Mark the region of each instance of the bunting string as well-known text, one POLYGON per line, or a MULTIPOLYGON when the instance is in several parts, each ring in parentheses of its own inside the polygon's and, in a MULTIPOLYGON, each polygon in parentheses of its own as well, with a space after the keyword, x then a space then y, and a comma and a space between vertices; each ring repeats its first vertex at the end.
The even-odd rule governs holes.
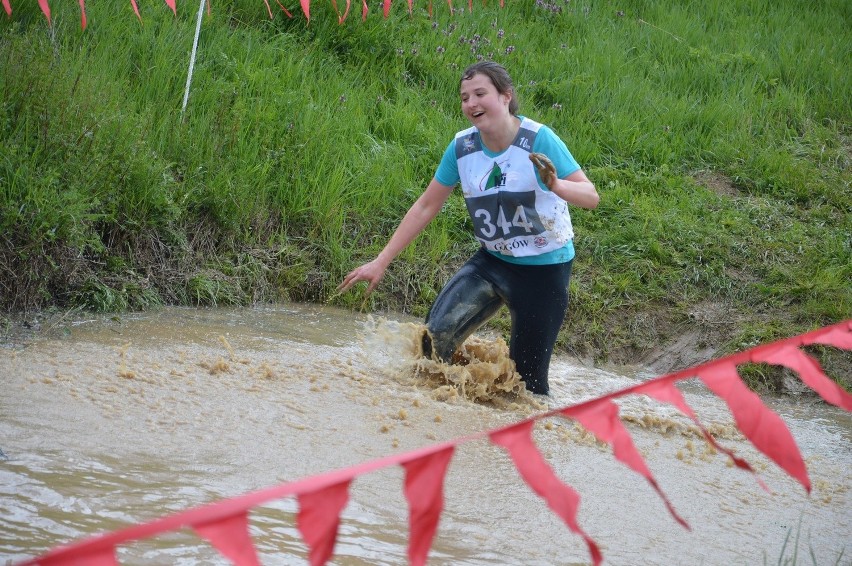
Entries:
POLYGON ((532 434, 536 421, 547 417, 571 418, 612 449, 614 457, 647 480, 676 522, 688 530, 690 526, 679 516, 651 473, 620 418, 615 399, 631 395, 644 395, 675 407, 697 425, 705 439, 740 468, 757 476, 752 466, 719 444, 702 424, 674 383, 695 376, 728 405, 738 429, 751 443, 810 493, 811 484, 802 455, 784 421, 742 382, 736 367, 746 363, 767 363, 790 368, 826 402, 852 412, 852 396, 824 374, 818 362, 799 348, 817 344, 852 350, 852 319, 841 323, 708 362, 567 407, 551 410, 503 427, 371 461, 204 505, 112 532, 96 535, 55 549, 39 557, 22 562, 17 566, 117 566, 116 549, 122 544, 189 527, 237 566, 259 566, 259 559, 249 533, 249 510, 274 500, 295 496, 298 502, 297 527, 307 547, 310 566, 323 566, 333 557, 342 513, 349 499, 349 488, 356 477, 390 466, 401 466, 405 471, 403 491, 409 507, 409 562, 415 566, 425 565, 444 505, 443 483, 456 446, 473 440, 486 439, 505 450, 523 480, 572 531, 583 539, 595 566, 604 560, 599 546, 577 521, 581 496, 558 477, 536 446, 532 434))
MULTIPOLYGON (((345 0, 345 7, 342 13, 338 7, 336 0, 332 0, 332 6, 338 18, 338 23, 343 25, 349 14, 352 0, 345 0)), ((38 0, 39 7, 48 21, 48 25, 52 26, 52 17, 48 0, 38 0)), ((307 21, 310 22, 310 6, 311 0, 299 0, 300 7, 307 21)), ((84 31, 87 26, 85 0, 78 0, 81 14, 81 27, 84 31)), ((388 18, 391 10, 392 0, 382 0, 382 13, 384 18, 388 18)), ((12 13, 11 0, 0 0, 7 16, 11 17, 12 13)), ((139 21, 143 22, 140 13, 136 0, 129 0, 132 8, 139 21)), ((176 17, 177 9, 176 0, 163 0, 176 17)), ((368 12, 367 0, 362 0, 362 20, 366 20, 368 12)), ((275 18, 268 0, 263 0, 270 20, 275 18)), ((292 14, 280 1, 276 0, 278 5, 288 18, 293 18, 292 14)), ((407 0, 409 16, 413 13, 413 0, 407 0)), ((432 4, 430 0, 427 8, 430 19, 432 16, 432 4)), ((453 12, 452 0, 448 0, 449 11, 453 12)), ((472 1, 468 1, 468 11, 473 9, 472 1)), ((502 9, 504 6, 504 0, 500 0, 499 4, 502 9)))

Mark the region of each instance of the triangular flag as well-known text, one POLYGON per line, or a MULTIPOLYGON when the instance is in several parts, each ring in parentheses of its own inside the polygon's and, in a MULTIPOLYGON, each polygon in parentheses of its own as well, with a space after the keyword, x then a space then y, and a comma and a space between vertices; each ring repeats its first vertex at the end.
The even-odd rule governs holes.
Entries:
POLYGON ((130 2, 135 13, 141 24, 142 20, 137 4, 135 0, 130 0, 130 2))
POLYGON ((738 374, 735 365, 731 363, 720 363, 698 370, 698 376, 713 392, 727 403, 739 429, 757 448, 803 485, 809 494, 811 487, 805 464, 792 435, 782 419, 763 404, 759 397, 744 384, 738 374))
POLYGON ((408 551, 409 563, 413 566, 422 566, 426 564, 429 550, 436 533, 444 502, 443 493, 443 483, 447 468, 454 452, 454 446, 444 449, 413 460, 401 463, 405 470, 404 494, 409 504, 410 537, 408 551))
POLYGON ((47 0, 38 0, 39 5, 42 11, 46 17, 48 21, 49 25, 52 25, 51 16, 51 12, 47 0))
POLYGON ((852 411, 852 396, 848 393, 837 383, 825 376, 818 362, 798 348, 791 345, 786 345, 776 348, 755 352, 751 359, 756 362, 763 362, 774 365, 782 365, 797 372, 803 382, 820 395, 825 401, 848 411, 852 411))
POLYGON ((525 421, 511 427, 493 432, 489 435, 492 442, 506 449, 523 479, 548 505, 566 524, 570 530, 582 536, 586 543, 594 564, 598 566, 602 561, 602 555, 597 545, 579 526, 576 520, 580 498, 576 491, 562 482, 556 475, 535 446, 532 437, 533 421, 525 421))
POLYGON ((830 327, 824 332, 818 332, 814 337, 806 336, 803 342, 805 345, 816 343, 830 345, 844 349, 852 349, 852 319, 830 327))
POLYGON ((232 516, 206 523, 193 525, 193 529, 201 536, 208 540, 222 554, 238 566, 259 566, 260 564, 257 553, 250 536, 249 530, 248 513, 245 511, 232 516))
POLYGON ((332 557, 340 522, 340 516, 348 501, 349 497, 348 489, 352 479, 348 479, 342 482, 311 492, 298 494, 298 500, 300 508, 297 517, 297 526, 303 538, 309 549, 309 562, 311 566, 322 566, 332 557))
POLYGON ((605 399, 600 401, 575 408, 564 409, 561 414, 577 420, 582 426, 594 434, 599 440, 608 444, 612 447, 614 456, 633 470, 643 476, 658 493, 669 511, 678 523, 689 529, 687 522, 677 514, 667 497, 661 489, 641 455, 635 446, 628 431, 619 418, 619 407, 610 400, 605 399))
POLYGON ((87 26, 87 20, 85 8, 85 0, 79 0, 79 3, 81 11, 81 27, 84 31, 85 30, 87 26))
POLYGON ((752 473, 756 478, 760 486, 768 492, 769 489, 750 464, 745 460, 739 457, 731 450, 721 445, 699 421, 696 414, 688 404, 680 391, 671 382, 660 380, 654 380, 636 389, 636 393, 642 393, 659 401, 673 405, 693 421, 707 442, 717 450, 727 455, 735 466, 752 473))

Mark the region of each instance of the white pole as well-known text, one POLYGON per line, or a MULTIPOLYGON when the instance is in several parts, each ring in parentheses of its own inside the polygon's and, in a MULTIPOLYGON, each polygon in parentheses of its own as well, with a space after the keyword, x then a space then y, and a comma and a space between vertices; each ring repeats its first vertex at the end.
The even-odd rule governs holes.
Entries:
POLYGON ((199 38, 202 19, 206 0, 200 0, 200 4, 198 14, 194 40, 191 53, 187 79, 181 114, 181 121, 183 121, 184 113, 187 105, 196 56, 197 46, 199 38))

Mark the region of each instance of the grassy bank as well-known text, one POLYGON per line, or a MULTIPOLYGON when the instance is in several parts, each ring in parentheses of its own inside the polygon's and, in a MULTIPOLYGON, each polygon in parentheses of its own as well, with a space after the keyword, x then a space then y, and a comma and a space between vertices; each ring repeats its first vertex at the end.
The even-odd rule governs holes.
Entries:
MULTIPOLYGON (((852 222, 850 190, 852 76, 845 69, 852 53, 852 6, 842 0, 820 2, 804 10, 793 1, 619 2, 490 3, 452 14, 438 2, 431 20, 420 6, 410 18, 405 2, 397 1, 387 21, 375 2, 366 23, 354 16, 340 26, 329 2, 314 1, 309 26, 302 17, 268 19, 262 0, 217 1, 203 23, 189 104, 181 111, 197 7, 180 2, 177 19, 165 5, 144 6, 142 26, 129 8, 88 3, 89 29, 81 31, 76 3, 53 3, 54 27, 49 29, 36 3, 16 2, 12 19, 0 18, 0 306, 7 314, 54 307, 118 311, 167 304, 239 304, 286 299, 362 307, 360 292, 337 296, 333 290, 348 270, 376 254, 431 176, 452 133, 467 126, 457 101, 460 70, 481 56, 505 63, 515 79, 523 113, 550 125, 562 136, 603 196, 598 210, 573 212, 578 248, 570 314, 560 338, 561 350, 600 361, 673 360, 674 365, 719 355, 849 318, 852 313, 852 222)), ((397 261, 365 308, 424 313, 443 281, 475 249, 461 195, 454 195, 441 216, 397 261)), ((823 362, 848 374, 849 357, 832 352, 823 362)), ((754 380, 769 375, 762 367, 752 369, 754 380)))

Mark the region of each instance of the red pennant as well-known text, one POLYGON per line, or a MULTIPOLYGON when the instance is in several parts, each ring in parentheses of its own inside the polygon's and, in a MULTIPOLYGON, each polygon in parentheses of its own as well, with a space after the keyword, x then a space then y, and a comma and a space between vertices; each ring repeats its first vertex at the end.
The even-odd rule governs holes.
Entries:
POLYGON ((87 26, 87 19, 85 9, 85 0, 79 0, 79 3, 81 11, 81 27, 84 31, 85 30, 87 26))
POLYGON ((409 563, 414 566, 422 566, 426 564, 429 550, 436 533, 444 502, 443 483, 447 469, 455 448, 451 446, 420 458, 401 463, 405 470, 404 493, 409 505, 410 540, 408 550, 409 563))
POLYGON ((207 523, 193 525, 193 529, 201 536, 207 540, 224 556, 229 559, 237 566, 261 566, 257 554, 249 533, 248 512, 241 512, 233 516, 207 523))
POLYGON ((805 464, 792 435, 782 419, 763 404, 759 397, 744 384, 737 373, 736 366, 729 362, 711 365, 699 371, 699 378, 718 396, 726 402, 740 431, 762 452, 803 485, 809 494, 811 487, 805 464))
POLYGON ((49 25, 52 25, 51 18, 51 12, 47 0, 38 0, 39 5, 42 11, 46 17, 48 21, 49 25))
POLYGON ((817 361, 793 345, 784 345, 777 348, 757 351, 751 356, 753 361, 785 366, 797 372, 803 382, 820 395, 825 401, 848 411, 852 411, 852 396, 823 373, 822 369, 817 361))
POLYGON ((366 0, 362 0, 362 21, 366 21, 367 16, 368 12, 368 8, 366 0))
POLYGON ((824 332, 818 332, 811 335, 806 335, 802 342, 806 345, 816 343, 831 345, 844 349, 852 349, 852 319, 827 328, 824 332))
POLYGON ((142 20, 137 4, 135 0, 130 0, 133 9, 136 15, 140 22, 141 24, 142 20))
POLYGON ((641 455, 636 448, 628 431, 619 418, 619 408, 612 400, 605 399, 601 401, 583 405, 577 408, 567 408, 561 414, 577 420, 582 426, 594 434, 599 440, 608 444, 612 447, 614 456, 633 470, 642 475, 659 494, 672 516, 686 529, 690 528, 686 521, 677 514, 667 497, 661 489, 641 455))
POLYGON ((389 16, 389 13, 391 5, 391 0, 383 0, 383 13, 385 19, 389 16))
POLYGON ((280 0, 276 0, 276 1, 281 9, 289 19, 293 17, 291 13, 281 4, 280 0))
POLYGON ((703 425, 699 421, 693 410, 686 402, 680 391, 671 382, 655 380, 647 383, 636 389, 636 393, 642 393, 659 401, 673 405, 685 415, 690 418, 699 429, 705 439, 717 450, 727 455, 736 466, 754 474, 760 486, 767 491, 770 491, 757 473, 747 461, 735 455, 733 451, 721 446, 703 425))
POLYGON ((176 16, 176 0, 165 0, 166 5, 171 8, 175 16, 176 16))
POLYGON ((302 10, 305 15, 308 22, 310 21, 310 0, 300 0, 300 3, 302 10))
POLYGON ((7 16, 11 17, 12 10, 11 9, 10 1, 8 0, 2 0, 2 4, 7 14, 7 16))
POLYGON ((343 14, 341 14, 338 8, 336 0, 332 0, 332 5, 334 9, 338 16, 338 23, 342 24, 348 16, 351 6, 351 0, 346 0, 346 6, 345 10, 343 14))
POLYGON ((315 491, 298 494, 298 500, 300 508, 297 517, 297 526, 309 548, 309 562, 311 566, 321 566, 327 563, 332 556, 340 522, 340 516, 349 499, 349 489, 351 478, 315 491))
POLYGON ((490 433, 490 438, 493 443, 501 446, 507 450, 521 476, 534 492, 544 499, 552 510, 564 521, 571 531, 583 536, 595 565, 602 563, 602 555, 597 545, 579 526, 576 520, 580 498, 576 491, 562 482, 556 475, 535 446, 531 435, 534 421, 525 421, 511 427, 490 433))

